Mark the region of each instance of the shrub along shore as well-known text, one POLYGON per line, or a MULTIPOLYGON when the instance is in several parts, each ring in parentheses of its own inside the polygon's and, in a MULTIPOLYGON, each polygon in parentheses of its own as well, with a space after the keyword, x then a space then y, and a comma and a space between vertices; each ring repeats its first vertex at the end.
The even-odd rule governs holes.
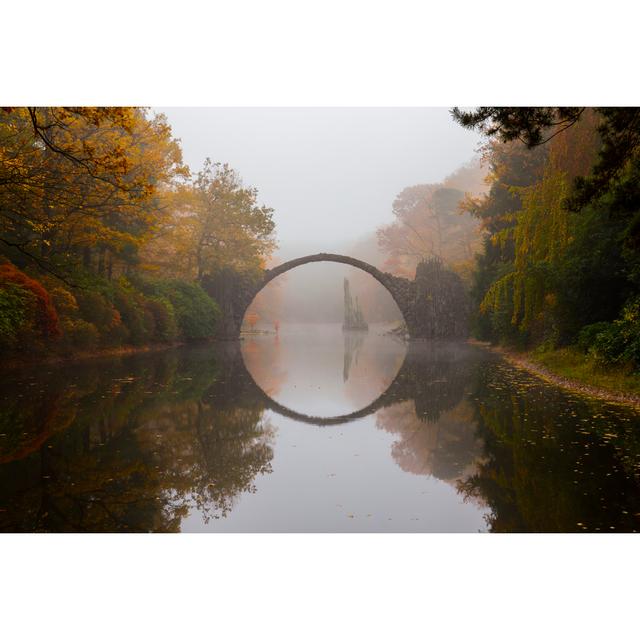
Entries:
POLYGON ((0 346, 6 360, 60 359, 105 353, 120 353, 213 339, 220 314, 219 306, 197 283, 170 279, 147 280, 137 277, 121 277, 112 282, 86 273, 81 285, 74 287, 66 285, 54 277, 29 275, 8 261, 0 265, 0 346))

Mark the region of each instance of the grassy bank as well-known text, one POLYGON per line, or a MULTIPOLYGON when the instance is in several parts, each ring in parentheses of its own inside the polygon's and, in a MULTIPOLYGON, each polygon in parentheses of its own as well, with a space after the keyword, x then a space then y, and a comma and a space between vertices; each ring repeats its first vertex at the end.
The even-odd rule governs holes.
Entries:
POLYGON ((627 369, 610 367, 605 368, 597 364, 587 355, 569 348, 550 351, 532 352, 529 357, 535 362, 541 365, 557 375, 571 379, 581 383, 592 385, 610 391, 622 393, 636 394, 640 396, 640 375, 636 373, 630 373, 627 369))
POLYGON ((509 361, 550 382, 576 392, 585 394, 613 402, 618 402, 634 406, 640 410, 640 375, 621 368, 604 368, 587 355, 570 348, 565 348, 551 351, 542 351, 518 352, 499 350, 509 361))

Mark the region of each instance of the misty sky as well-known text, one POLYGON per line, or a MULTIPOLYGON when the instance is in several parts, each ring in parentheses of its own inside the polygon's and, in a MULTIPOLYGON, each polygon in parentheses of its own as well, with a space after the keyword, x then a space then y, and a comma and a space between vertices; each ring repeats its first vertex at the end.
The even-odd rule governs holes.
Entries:
POLYGON ((480 139, 477 134, 465 130, 453 122, 447 108, 181 108, 157 108, 167 115, 175 136, 181 139, 184 159, 195 172, 200 168, 205 157, 228 163, 240 173, 245 185, 259 188, 260 202, 275 209, 276 232, 282 255, 288 256, 302 252, 335 251, 392 220, 391 208, 394 197, 406 186, 439 181, 473 156, 480 139))

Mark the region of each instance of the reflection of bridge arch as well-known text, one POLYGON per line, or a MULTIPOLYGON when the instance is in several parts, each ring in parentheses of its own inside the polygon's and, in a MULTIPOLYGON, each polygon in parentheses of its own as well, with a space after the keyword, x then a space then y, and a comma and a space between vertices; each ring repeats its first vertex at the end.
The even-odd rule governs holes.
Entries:
POLYGON ((318 262, 331 262, 343 264, 357 268, 369 274, 379 282, 391 295, 401 312, 407 325, 411 329, 413 320, 412 305, 415 294, 415 283, 407 279, 384 272, 365 262, 351 257, 338 254, 319 253, 291 260, 269 270, 265 270, 262 278, 256 286, 248 290, 238 293, 237 309, 235 314, 236 324, 235 330, 237 338, 240 334, 240 328, 245 312, 255 297, 266 285, 279 276, 297 267, 307 264, 318 262))
POLYGON ((375 400, 365 407, 351 413, 332 417, 311 416, 285 407, 272 398, 258 385, 247 367, 238 342, 232 341, 219 343, 217 352, 224 375, 221 379, 225 389, 224 397, 231 399, 235 397, 251 398, 255 405, 271 410, 280 415, 303 423, 321 426, 328 426, 344 424, 363 418, 379 410, 407 400, 413 400, 418 418, 424 421, 435 422, 442 413, 456 406, 460 401, 473 373, 477 359, 486 358, 485 352, 468 344, 446 341, 411 342, 403 361, 391 384, 375 400))
POLYGON ((365 407, 350 413, 331 417, 312 416, 290 409, 271 398, 257 383, 253 381, 259 392, 266 408, 284 417, 303 423, 319 426, 336 426, 348 423, 371 415, 380 409, 400 401, 398 390, 404 386, 403 381, 407 374, 406 361, 406 353, 405 359, 392 382, 375 400, 365 407))
POLYGON ((255 393, 259 395, 264 407, 286 418, 307 424, 311 424, 320 427, 336 426, 364 418, 383 408, 405 399, 408 382, 412 374, 410 365, 407 357, 408 351, 405 351, 404 358, 401 365, 391 383, 376 399, 365 407, 339 416, 324 417, 320 416, 312 416, 289 408, 275 400, 255 381, 242 357, 242 361, 250 383, 254 388, 255 393))

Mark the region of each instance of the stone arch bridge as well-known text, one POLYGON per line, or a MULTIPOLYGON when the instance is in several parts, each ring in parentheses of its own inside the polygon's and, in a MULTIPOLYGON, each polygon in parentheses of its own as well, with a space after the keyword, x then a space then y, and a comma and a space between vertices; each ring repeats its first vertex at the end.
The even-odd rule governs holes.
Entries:
POLYGON ((364 261, 340 254, 319 253, 291 260, 265 271, 260 279, 253 283, 242 282, 221 291, 219 286, 212 293, 221 305, 223 313, 220 336, 229 339, 239 339, 244 315, 254 298, 268 283, 284 273, 302 265, 319 262, 333 262, 352 266, 368 273, 390 293, 402 314, 411 338, 443 338, 466 337, 467 329, 468 306, 463 285, 459 277, 447 269, 437 260, 424 261, 417 267, 415 280, 411 280, 384 272, 364 261))

